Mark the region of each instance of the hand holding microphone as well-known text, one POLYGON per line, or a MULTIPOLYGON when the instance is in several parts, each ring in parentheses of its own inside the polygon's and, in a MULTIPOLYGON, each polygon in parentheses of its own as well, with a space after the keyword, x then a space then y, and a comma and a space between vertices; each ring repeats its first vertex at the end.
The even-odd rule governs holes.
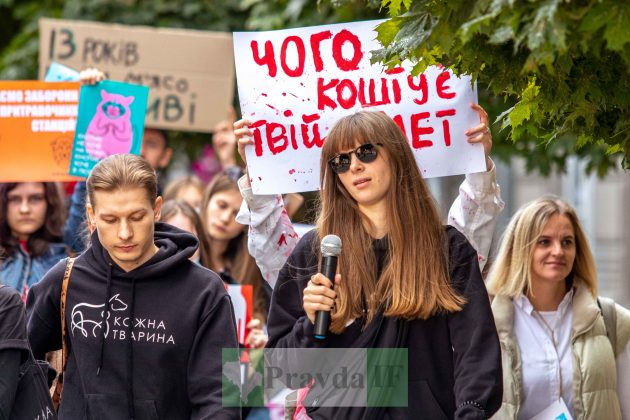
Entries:
POLYGON ((336 296, 331 279, 338 285, 341 280, 341 275, 336 275, 337 259, 341 251, 341 242, 340 238, 334 235, 328 235, 322 240, 321 247, 322 261, 320 269, 321 273, 316 274, 312 277, 304 291, 303 303, 303 307, 310 321, 315 324, 315 328, 314 335, 316 339, 325 339, 327 334, 330 322, 330 312, 333 306, 336 296))

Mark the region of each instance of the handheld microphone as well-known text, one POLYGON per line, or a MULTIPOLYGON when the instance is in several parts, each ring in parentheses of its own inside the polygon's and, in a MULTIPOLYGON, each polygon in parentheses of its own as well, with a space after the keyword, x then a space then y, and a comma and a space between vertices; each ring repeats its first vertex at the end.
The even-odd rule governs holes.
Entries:
MULTIPOLYGON (((340 238, 335 235, 327 235, 322 239, 321 246, 322 261, 321 268, 321 273, 333 282, 333 288, 334 286, 334 280, 337 268, 337 260, 342 248, 342 243, 340 238)), ((321 340, 325 340, 330 324, 330 311, 317 311, 314 330, 314 338, 321 340)))

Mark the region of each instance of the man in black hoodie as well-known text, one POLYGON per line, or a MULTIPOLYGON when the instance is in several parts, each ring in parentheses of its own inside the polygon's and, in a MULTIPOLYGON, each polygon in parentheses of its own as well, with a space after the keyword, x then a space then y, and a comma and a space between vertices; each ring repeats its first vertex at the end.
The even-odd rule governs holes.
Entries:
MULTIPOLYGON (((95 165, 87 181, 88 198, 87 211, 92 235, 90 247, 76 259, 67 291, 65 319, 69 349, 59 419, 207 419, 240 418, 239 410, 224 407, 222 403, 222 349, 236 349, 237 341, 232 304, 219 277, 214 273, 188 260, 198 246, 197 239, 189 233, 158 222, 162 200, 158 195, 155 172, 143 158, 132 155, 113 155, 95 165)), ((36 358, 43 358, 46 352, 61 349, 60 293, 66 264, 63 260, 50 270, 39 283, 30 290, 27 302, 29 340, 36 358)))

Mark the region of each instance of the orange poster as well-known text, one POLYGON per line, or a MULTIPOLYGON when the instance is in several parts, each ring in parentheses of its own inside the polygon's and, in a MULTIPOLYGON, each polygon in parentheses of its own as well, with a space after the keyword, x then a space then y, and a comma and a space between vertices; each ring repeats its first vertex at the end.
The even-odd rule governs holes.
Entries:
POLYGON ((77 116, 80 84, 75 82, 8 81, 0 81, 0 182, 55 181, 66 181, 80 179, 68 175, 69 165, 77 116))

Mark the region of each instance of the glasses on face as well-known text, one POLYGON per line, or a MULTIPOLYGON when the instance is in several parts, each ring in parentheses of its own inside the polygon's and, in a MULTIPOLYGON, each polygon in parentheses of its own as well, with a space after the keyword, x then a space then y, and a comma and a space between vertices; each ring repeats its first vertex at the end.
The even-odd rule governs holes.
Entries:
POLYGON ((351 155, 354 154, 359 161, 363 163, 370 163, 376 160, 378 154, 376 146, 381 144, 376 145, 369 143, 360 146, 353 151, 338 154, 329 160, 328 163, 334 173, 339 174, 346 172, 349 170, 351 163, 351 155))

